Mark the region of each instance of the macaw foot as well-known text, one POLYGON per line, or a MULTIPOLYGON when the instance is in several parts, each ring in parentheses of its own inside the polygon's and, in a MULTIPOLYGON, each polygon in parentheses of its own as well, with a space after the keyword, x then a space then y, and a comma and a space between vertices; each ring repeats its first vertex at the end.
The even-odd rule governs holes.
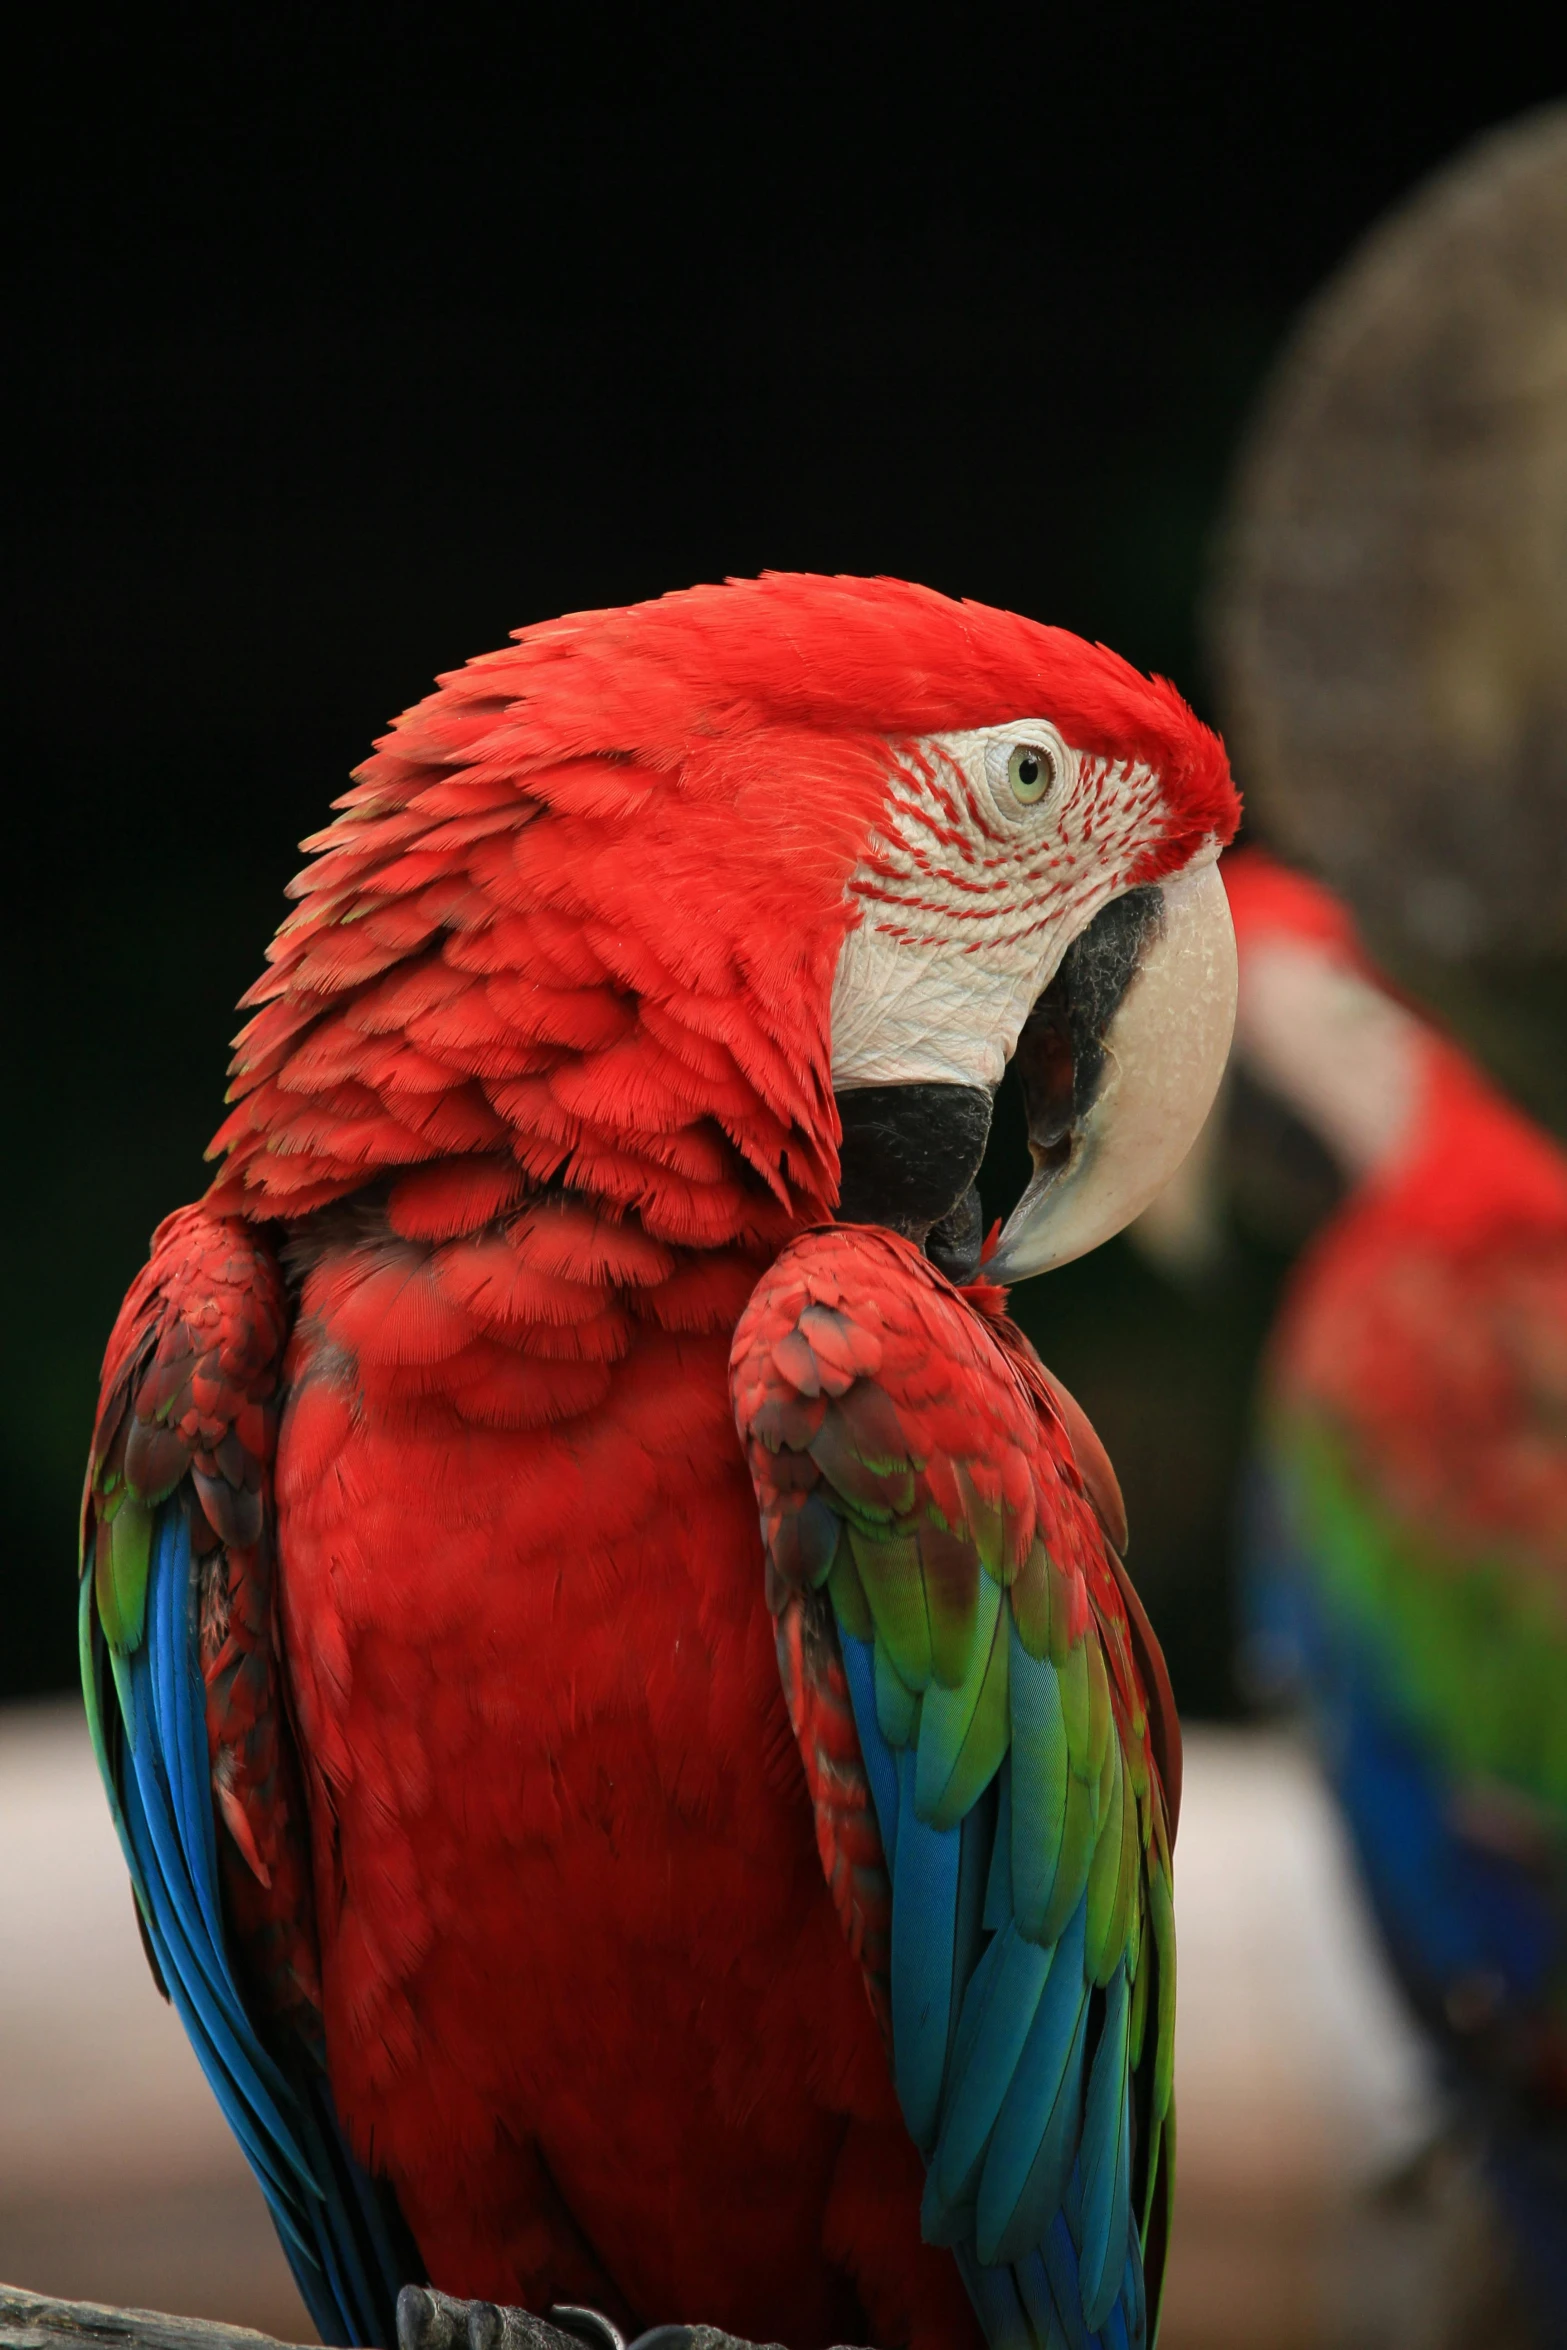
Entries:
POLYGON ((629 2342, 616 2325, 600 2312, 585 2307, 554 2305, 542 2319, 521 2308, 453 2297, 431 2287, 407 2286, 400 2292, 397 2308, 398 2350, 695 2350, 696 2330, 683 2324, 660 2324, 629 2342))

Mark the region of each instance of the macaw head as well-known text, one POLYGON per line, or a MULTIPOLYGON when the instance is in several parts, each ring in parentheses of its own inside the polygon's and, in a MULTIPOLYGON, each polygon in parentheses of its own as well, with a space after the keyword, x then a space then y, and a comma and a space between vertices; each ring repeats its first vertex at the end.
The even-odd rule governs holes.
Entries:
POLYGON ((1223 749, 1168 685, 1066 632, 899 582, 781 575, 548 622, 450 676, 385 737, 314 849, 238 1048, 219 1199, 252 1215, 296 1216, 379 1178, 392 1181, 393 1223, 434 1238, 537 1190, 583 1197, 662 1244, 772 1243, 832 1213, 908 1231, 953 1271, 978 1258, 977 1172, 1003 1070, 1020 1069, 1036 1171, 991 1264, 1008 1280, 1083 1253, 1139 1211, 1200 1129, 1226 1054, 1234 1002, 1234 947, 1215 861, 1238 816, 1223 749))

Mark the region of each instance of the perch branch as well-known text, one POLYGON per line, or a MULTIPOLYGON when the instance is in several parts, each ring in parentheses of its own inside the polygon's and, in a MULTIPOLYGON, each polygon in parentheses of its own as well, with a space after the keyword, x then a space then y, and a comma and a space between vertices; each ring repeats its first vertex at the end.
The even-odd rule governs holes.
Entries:
MULTIPOLYGON (((161 2313, 54 2299, 0 2284, 0 2350, 306 2350, 243 2327, 161 2313)), ((406 2287, 398 2305, 398 2350, 612 2350, 609 2328, 600 2336, 590 2314, 570 2331, 521 2311, 457 2300, 424 2287, 406 2287)), ((662 2325, 645 2339, 646 2350, 781 2350, 779 2345, 754 2345, 706 2325, 662 2325)))
POLYGON ((0 2284, 0 2345, 5 2350, 285 2350, 271 2338, 246 2328, 153 2312, 58 2300, 0 2284))

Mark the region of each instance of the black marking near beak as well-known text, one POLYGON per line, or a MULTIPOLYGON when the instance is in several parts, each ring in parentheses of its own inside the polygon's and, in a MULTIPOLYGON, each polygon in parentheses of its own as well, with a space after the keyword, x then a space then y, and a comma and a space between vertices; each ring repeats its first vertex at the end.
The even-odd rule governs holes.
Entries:
MULTIPOLYGON (((1212 864, 1167 883, 1136 888, 1107 903, 1069 947, 1024 1024, 1015 1052, 1034 1172, 987 1269, 1005 1283, 1092 1249, 1143 1209, 1183 1157, 1203 1122, 1223 1068, 1234 1016, 1236 955, 1223 887, 1212 864)), ((977 1271, 984 1224, 976 1179, 990 1131, 994 1098, 986 1088, 939 1082, 903 1082, 847 1089, 836 1096, 842 1129, 839 1220, 882 1224, 916 1241, 948 1277, 964 1282, 977 1271)))
POLYGON ((982 1237, 982 1218, 976 1179, 989 1133, 993 1104, 988 1089, 941 1082, 910 1082, 848 1089, 836 1096, 842 1129, 839 1221, 878 1223, 913 1238, 942 1270, 955 1280, 968 1279, 977 1264, 982 1237))
MULTIPOLYGON (((882 1224, 916 1241, 948 1277, 961 1282, 974 1276, 983 1240, 983 1213, 977 1179, 989 1135, 994 1101, 987 1089, 940 1082, 905 1082, 848 1089, 836 1096, 842 1129, 839 1221, 882 1224)), ((1147 943, 1160 924, 1159 891, 1143 887, 1111 902, 1068 948, 1056 975, 1030 1014, 1015 1050, 1035 1167, 1067 1163, 1076 1131, 1097 1095, 1105 1067, 1104 1039, 1147 943)))

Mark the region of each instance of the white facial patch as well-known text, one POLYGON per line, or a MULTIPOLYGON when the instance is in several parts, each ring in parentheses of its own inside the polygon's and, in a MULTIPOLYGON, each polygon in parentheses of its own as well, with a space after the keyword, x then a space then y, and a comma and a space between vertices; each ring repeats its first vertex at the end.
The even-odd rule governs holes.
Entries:
POLYGON ((832 998, 834 1088, 907 1082, 942 1082, 995 1088, 1034 1002, 1049 983, 1068 944, 1124 885, 1136 852, 1146 848, 1160 792, 1154 772, 1077 752, 1043 719, 1022 719, 997 727, 957 731, 892 746, 893 770, 884 824, 848 883, 859 917, 840 950, 832 998), (1041 753, 1054 777, 1038 799, 1021 799, 1018 786, 1035 790, 1041 753))

